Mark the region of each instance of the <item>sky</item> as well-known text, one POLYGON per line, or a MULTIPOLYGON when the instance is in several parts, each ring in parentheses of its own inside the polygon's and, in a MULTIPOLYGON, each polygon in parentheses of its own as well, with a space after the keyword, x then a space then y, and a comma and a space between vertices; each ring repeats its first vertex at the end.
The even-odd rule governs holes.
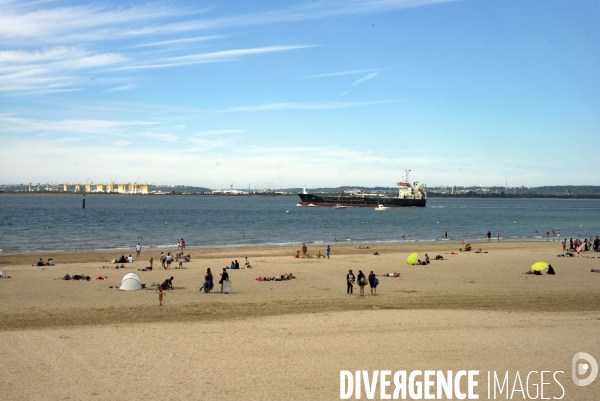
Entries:
POLYGON ((231 1, 108 2, 0 0, 0 183, 86 183, 129 182, 202 186, 210 188, 254 188, 333 187, 345 185, 393 187, 410 168, 410 179, 426 185, 538 186, 549 185, 600 185, 600 1, 512 0, 427 0, 231 1))

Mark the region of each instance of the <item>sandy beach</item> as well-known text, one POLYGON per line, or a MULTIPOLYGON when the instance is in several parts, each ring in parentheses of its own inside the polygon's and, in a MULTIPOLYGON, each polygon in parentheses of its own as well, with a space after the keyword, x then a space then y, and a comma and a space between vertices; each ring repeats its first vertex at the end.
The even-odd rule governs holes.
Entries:
MULTIPOLYGON (((293 259, 296 248, 264 248, 188 249, 193 259, 182 269, 162 270, 158 261, 160 252, 142 250, 141 259, 118 270, 108 263, 119 254, 0 255, 0 266, 11 278, 0 278, 0 320, 2 365, 0 379, 4 400, 64 399, 303 399, 327 400, 340 398, 340 370, 480 370, 478 390, 481 399, 487 399, 487 371, 501 372, 564 371, 560 379, 568 400, 589 400, 600 394, 600 379, 585 387, 576 387, 571 380, 571 359, 576 352, 585 351, 600 360, 600 274, 589 271, 600 268, 600 258, 590 252, 576 258, 559 258, 560 243, 483 242, 472 247, 489 253, 457 252, 461 244, 332 245, 331 259, 293 259), (345 279, 348 270, 381 273, 400 272, 401 278, 381 277, 376 296, 347 295, 345 279), (228 271, 233 284, 232 294, 204 293, 199 290, 208 266, 216 276, 236 258, 242 265, 247 255, 253 269, 228 271), (149 289, 138 291, 117 291, 124 273, 137 272, 149 289), (407 266, 405 260, 410 252, 445 257, 426 266, 407 266), (522 275, 537 261, 547 261, 556 268, 557 276, 522 275), (174 290, 167 291, 162 308, 151 285, 173 276, 174 290), (66 274, 107 275, 107 281, 66 281, 59 279, 66 274), (253 278, 291 273, 298 278, 288 281, 258 282, 253 278), (54 257, 56 267, 31 266, 40 258, 54 257), (154 271, 139 272, 152 256, 154 271)), ((560 397, 560 385, 547 385, 547 395, 560 397)), ((326 246, 309 247, 309 253, 324 252, 326 246)))

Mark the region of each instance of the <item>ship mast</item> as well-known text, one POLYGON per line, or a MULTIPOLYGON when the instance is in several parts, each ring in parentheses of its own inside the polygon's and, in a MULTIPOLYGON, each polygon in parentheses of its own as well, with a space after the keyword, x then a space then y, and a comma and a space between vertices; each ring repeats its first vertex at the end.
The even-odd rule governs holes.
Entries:
POLYGON ((405 170, 405 179, 406 177, 405 181, 410 185, 409 174, 410 170, 406 169, 405 170))
POLYGON ((301 193, 306 194, 307 194, 305 182, 303 182, 303 192, 301 193))

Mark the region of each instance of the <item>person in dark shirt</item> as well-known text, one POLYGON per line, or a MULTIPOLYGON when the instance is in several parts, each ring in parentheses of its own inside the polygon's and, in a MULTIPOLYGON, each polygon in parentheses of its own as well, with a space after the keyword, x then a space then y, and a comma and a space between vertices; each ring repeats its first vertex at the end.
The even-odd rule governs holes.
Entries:
POLYGON ((221 273, 221 279, 219 282, 220 285, 221 283, 221 291, 219 292, 223 293, 223 288, 224 282, 229 280, 229 278, 228 274, 225 267, 224 269, 223 267, 223 273, 221 273))

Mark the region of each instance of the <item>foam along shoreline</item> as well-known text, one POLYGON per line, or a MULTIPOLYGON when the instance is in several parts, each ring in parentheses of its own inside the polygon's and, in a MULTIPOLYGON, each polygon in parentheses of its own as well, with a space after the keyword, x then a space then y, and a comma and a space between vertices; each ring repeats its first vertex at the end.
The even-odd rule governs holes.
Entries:
MULTIPOLYGON (((248 249, 261 248, 267 250, 285 248, 300 245, 304 242, 315 246, 329 242, 321 240, 315 241, 305 241, 276 243, 272 242, 262 243, 257 242, 253 243, 252 239, 247 239, 247 243, 243 244, 234 244, 226 245, 218 244, 195 247, 188 244, 187 249, 205 250, 222 249, 248 249)), ((338 239, 337 245, 349 244, 347 245, 357 246, 365 244, 381 244, 408 245, 416 243, 429 243, 436 244, 441 243, 460 244, 463 239, 458 239, 437 237, 435 238, 409 238, 393 240, 349 239, 338 239)), ((98 248, 72 249, 49 249, 31 250, 15 252, 5 252, 0 249, 0 256, 4 255, 45 254, 70 253, 101 253, 114 251, 129 252, 135 252, 135 245, 125 247, 98 248)), ((544 242, 555 243, 561 242, 564 237, 560 240, 556 237, 546 237, 542 235, 528 236, 509 235, 511 236, 500 236, 500 242, 527 242, 542 243, 544 242)), ((144 245, 144 249, 148 251, 161 251, 165 252, 178 251, 177 244, 161 244, 157 245, 144 245)), ((485 239, 480 239, 464 238, 465 243, 476 243, 485 241, 485 239)), ((494 236, 493 241, 498 242, 497 238, 494 236)), ((587 236, 579 236, 576 238, 584 238, 587 236)))

